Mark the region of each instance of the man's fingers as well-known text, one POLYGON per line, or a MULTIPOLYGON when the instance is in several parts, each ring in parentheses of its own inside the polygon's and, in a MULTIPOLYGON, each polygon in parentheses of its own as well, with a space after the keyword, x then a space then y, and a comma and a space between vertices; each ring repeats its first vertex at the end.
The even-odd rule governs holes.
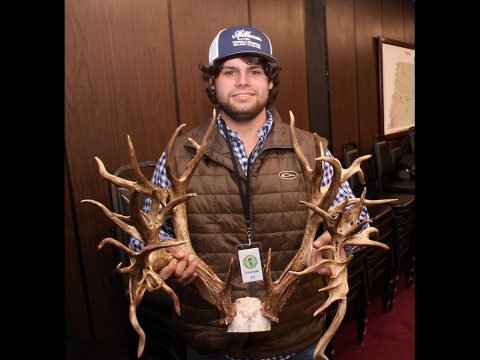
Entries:
POLYGON ((175 271, 177 267, 178 261, 177 259, 173 258, 167 266, 162 269, 161 270, 159 274, 162 279, 162 280, 166 281, 175 271))
POLYGON ((171 255, 176 255, 180 258, 173 257, 167 266, 160 270, 159 274, 164 281, 168 280, 170 278, 175 281, 183 285, 187 285, 191 283, 197 276, 195 272, 197 264, 192 263, 187 267, 189 252, 180 250, 171 255))
POLYGON ((175 272, 175 276, 177 277, 181 277, 186 269, 188 257, 188 252, 185 252, 185 256, 178 260, 178 263, 175 272))
POLYGON ((196 268, 196 264, 195 263, 191 263, 188 267, 183 273, 181 277, 178 281, 183 285, 185 286, 190 284, 191 283, 196 279, 197 275, 195 272, 196 268))
POLYGON ((320 247, 329 244, 331 241, 331 236, 328 231, 326 231, 320 235, 313 243, 313 247, 318 249, 320 247))
POLYGON ((313 245, 314 248, 317 249, 324 245, 323 241, 322 241, 319 236, 319 238, 318 238, 314 241, 312 245, 313 245))
MULTIPOLYGON (((309 260, 309 266, 317 263, 324 259, 322 252, 322 250, 317 250, 321 247, 327 245, 331 242, 331 236, 326 230, 322 235, 317 238, 313 243, 313 248, 310 253, 309 260)), ((316 271, 319 275, 328 277, 332 277, 332 271, 328 268, 321 268, 316 271)))
POLYGON ((166 248, 175 258, 180 260, 182 258, 185 256, 185 251, 183 251, 181 247, 177 246, 173 247, 166 248))
POLYGON ((330 269, 326 268, 321 268, 317 270, 317 274, 322 275, 320 276, 325 276, 329 278, 332 276, 332 273, 330 269))

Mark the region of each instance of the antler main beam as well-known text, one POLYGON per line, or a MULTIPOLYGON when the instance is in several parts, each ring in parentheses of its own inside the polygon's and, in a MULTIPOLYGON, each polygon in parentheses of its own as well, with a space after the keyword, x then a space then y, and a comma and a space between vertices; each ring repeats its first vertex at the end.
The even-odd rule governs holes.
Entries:
MULTIPOLYGON (((188 263, 194 262, 197 264, 196 273, 203 283, 209 295, 209 300, 215 304, 219 312, 219 324, 228 325, 233 319, 236 313, 236 308, 231 299, 231 286, 233 270, 233 258, 231 259, 228 274, 225 283, 221 281, 213 271, 196 253, 191 243, 188 229, 187 218, 187 211, 185 203, 183 203, 173 209, 172 216, 172 220, 177 240, 186 242, 184 246, 185 250, 189 252, 188 263)), ((189 184, 195 170, 201 159, 216 126, 216 111, 213 109, 212 119, 205 135, 200 145, 190 138, 188 139, 197 151, 195 155, 187 164, 181 176, 177 176, 173 168, 173 146, 177 137, 178 137, 181 129, 184 125, 179 126, 174 134, 168 143, 166 150, 166 169, 167 175, 171 183, 171 192, 172 200, 185 195, 189 184)))
MULTIPOLYGON (((327 210, 333 202, 341 182, 342 169, 338 160, 330 157, 325 157, 323 147, 317 134, 314 134, 315 147, 317 156, 319 156, 314 169, 310 165, 302 151, 296 135, 295 124, 295 119, 292 112, 290 112, 290 135, 294 150, 302 171, 306 188, 308 202, 327 210), (323 161, 329 162, 334 169, 332 180, 330 184, 324 187, 321 186, 324 175, 323 161)), ((276 322, 278 321, 278 314, 281 310, 289 296, 293 293, 297 285, 299 277, 296 273, 304 269, 306 265, 306 259, 312 248, 316 232, 322 221, 321 217, 314 212, 309 210, 307 214, 307 222, 301 245, 295 256, 290 262, 277 280, 273 281, 271 275, 271 250, 268 251, 267 260, 265 267, 265 277, 267 285, 267 292, 262 304, 262 311, 263 315, 276 322)), ((351 173, 355 173, 352 169, 351 173)))

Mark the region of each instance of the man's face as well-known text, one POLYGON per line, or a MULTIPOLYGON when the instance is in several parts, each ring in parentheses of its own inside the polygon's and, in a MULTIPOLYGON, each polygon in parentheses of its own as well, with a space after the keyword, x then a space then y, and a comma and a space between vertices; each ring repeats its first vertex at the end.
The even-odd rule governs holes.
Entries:
POLYGON ((214 86, 217 99, 221 109, 234 120, 239 121, 247 121, 252 119, 262 111, 264 110, 268 99, 269 90, 273 87, 273 83, 269 81, 261 65, 249 65, 239 58, 235 58, 226 61, 219 75, 215 80, 214 86))

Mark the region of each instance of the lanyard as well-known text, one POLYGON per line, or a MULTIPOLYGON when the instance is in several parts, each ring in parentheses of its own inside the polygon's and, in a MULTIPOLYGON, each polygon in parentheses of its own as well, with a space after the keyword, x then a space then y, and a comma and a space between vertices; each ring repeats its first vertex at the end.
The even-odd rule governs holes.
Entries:
POLYGON ((252 216, 251 200, 250 181, 251 176, 250 167, 250 158, 253 153, 253 150, 247 160, 247 173, 246 188, 244 193, 242 184, 242 180, 239 172, 237 159, 234 153, 230 135, 225 124, 224 120, 220 118, 230 152, 231 157, 234 169, 234 173, 240 195, 245 217, 247 238, 250 245, 253 237, 254 239, 254 232, 251 224, 252 216))

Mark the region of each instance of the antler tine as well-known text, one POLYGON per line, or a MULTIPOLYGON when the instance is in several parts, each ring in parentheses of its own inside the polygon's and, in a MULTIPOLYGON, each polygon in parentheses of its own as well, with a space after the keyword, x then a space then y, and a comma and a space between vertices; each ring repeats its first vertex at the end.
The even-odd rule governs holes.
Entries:
POLYGON ((338 190, 342 182, 341 181, 342 167, 340 161, 337 159, 332 157, 328 157, 322 156, 324 157, 318 157, 314 159, 317 161, 325 161, 329 163, 333 168, 333 173, 331 181, 329 185, 327 185, 328 189, 324 191, 322 188, 322 196, 320 200, 316 202, 311 202, 315 204, 316 203, 323 209, 328 210, 332 204, 338 192, 338 190))
POLYGON ((328 329, 324 333, 320 339, 315 349, 313 357, 315 359, 320 358, 324 360, 330 360, 324 353, 327 346, 330 341, 336 332, 344 317, 346 312, 347 304, 347 300, 340 300, 338 306, 337 311, 328 329))
POLYGON ((174 195, 185 193, 187 188, 188 188, 189 182, 206 149, 206 145, 209 141, 216 125, 216 112, 214 108, 212 119, 202 142, 199 146, 193 139, 189 138, 189 142, 194 146, 197 151, 195 155, 186 166, 181 177, 177 177, 172 167, 173 161, 173 146, 177 137, 179 136, 181 130, 185 125, 184 123, 178 127, 168 142, 166 150, 166 173, 172 185, 174 195))
POLYGON ((328 231, 329 231, 334 228, 335 225, 338 220, 338 218, 332 218, 327 211, 326 211, 314 204, 304 201, 300 201, 300 203, 304 204, 306 207, 316 213, 323 219, 324 223, 327 227, 328 231))
POLYGON ((140 358, 142 355, 144 350, 146 338, 145 333, 141 327, 138 321, 138 319, 136 315, 136 309, 137 305, 131 300, 129 308, 129 314, 130 322, 132 326, 138 335, 139 341, 138 340, 137 358, 140 358))
MULTIPOLYGON (((292 111, 289 111, 290 117, 290 136, 295 154, 299 163, 305 181, 307 196, 309 200, 314 196, 316 188, 317 190, 315 178, 320 178, 320 184, 323 177, 323 166, 316 166, 314 171, 310 165, 308 161, 302 151, 295 131, 295 119, 292 111)), ((316 151, 320 151, 320 154, 323 155, 323 149, 320 143, 318 136, 314 133, 316 151)))
POLYGON ((207 143, 210 141, 211 137, 216 126, 216 112, 214 108, 211 120, 209 126, 205 135, 202 141, 201 145, 199 145, 191 138, 188 139, 191 144, 196 148, 197 152, 195 156, 187 165, 183 174, 182 179, 184 181, 188 184, 193 174, 205 151, 207 143))
POLYGON ((341 183, 342 168, 340 163, 337 159, 329 157, 325 157, 323 147, 317 134, 314 134, 315 147, 317 156, 316 159, 315 170, 313 170, 302 151, 295 132, 295 119, 293 114, 290 110, 290 135, 294 151, 301 168, 305 183, 307 195, 307 201, 326 209, 330 206, 334 199, 341 183), (321 186, 324 175, 323 165, 322 161, 326 161, 330 163, 334 169, 332 180, 328 187, 328 191, 324 191, 321 186))
POLYGON ((178 178, 175 174, 172 167, 173 159, 173 146, 182 129, 186 126, 186 124, 182 124, 177 127, 174 133, 169 140, 165 151, 166 155, 166 171, 168 178, 172 184, 172 188, 175 189, 180 188, 180 183, 178 178))
MULTIPOLYGON (((315 173, 318 174, 314 179, 314 188, 317 189, 321 189, 321 184, 323 179, 324 173, 323 162, 321 161, 316 161, 315 164, 315 173)), ((314 134, 314 138, 316 154, 320 154, 320 158, 324 156, 324 151, 323 146, 321 143, 320 138, 315 132, 314 134)))
POLYGON ((138 184, 137 182, 128 180, 115 176, 111 174, 107 171, 105 166, 101 159, 96 156, 94 158, 97 162, 100 175, 107 180, 112 183, 120 187, 124 187, 147 195, 150 193, 150 189, 148 189, 142 184, 138 184))
POLYGON ((127 135, 127 140, 131 162, 132 168, 137 178, 138 182, 139 183, 147 187, 147 188, 151 188, 151 184, 149 181, 142 172, 139 167, 138 164, 135 151, 131 140, 130 135, 127 135))
MULTIPOLYGON (((398 200, 399 199, 395 198, 393 199, 382 199, 376 200, 364 199, 364 205, 368 207, 392 203, 398 200)), ((350 205, 358 202, 361 198, 349 198, 346 205, 350 205)), ((333 206, 332 206, 330 210, 334 212, 339 210, 343 203, 340 203, 333 206)))
POLYGON ((98 164, 98 168, 99 172, 102 177, 118 186, 125 187, 130 189, 134 189, 135 187, 135 182, 131 181, 115 176, 111 174, 107 171, 105 166, 101 159, 96 156, 94 158, 98 164))
POLYGON ((82 202, 91 203, 101 208, 105 215, 124 231, 131 236, 136 238, 142 240, 142 238, 140 234, 134 226, 129 225, 120 219, 120 217, 125 219, 129 217, 127 217, 112 212, 102 204, 97 201, 89 199, 85 199, 80 201, 82 202))
POLYGON ((301 150, 299 142, 295 132, 295 118, 292 112, 293 111, 289 111, 290 117, 290 136, 294 150, 303 173, 309 173, 313 170, 312 169, 308 161, 305 156, 301 150))
POLYGON ((363 171, 360 166, 362 162, 366 160, 371 158, 371 154, 369 154, 360 157, 354 160, 354 162, 346 169, 342 169, 342 174, 340 183, 344 182, 353 175, 358 172, 359 177, 361 184, 365 184, 364 174, 363 171))

